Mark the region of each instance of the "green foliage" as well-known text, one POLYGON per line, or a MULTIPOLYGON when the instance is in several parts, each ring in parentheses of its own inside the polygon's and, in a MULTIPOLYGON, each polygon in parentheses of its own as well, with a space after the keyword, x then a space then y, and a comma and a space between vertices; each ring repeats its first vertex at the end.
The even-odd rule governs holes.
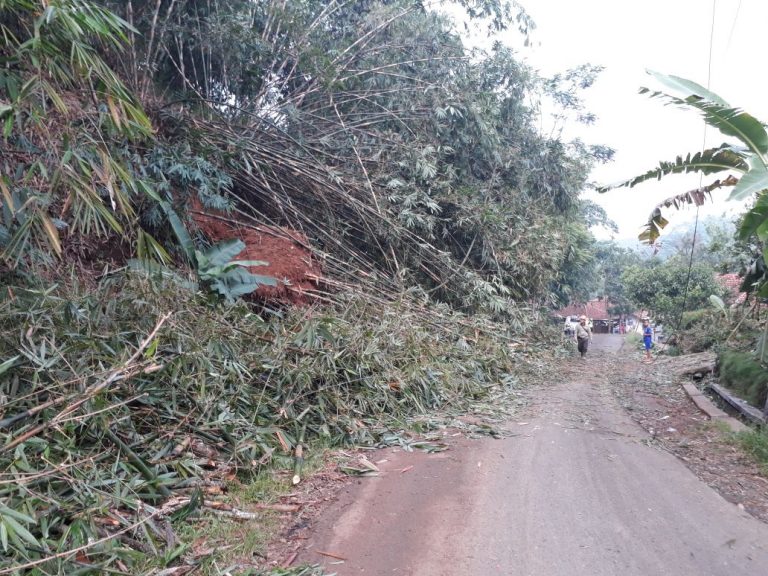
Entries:
MULTIPOLYGON (((5 260, 14 266, 29 256, 62 255, 65 249, 63 235, 107 236, 111 234, 125 236, 136 224, 135 206, 141 197, 123 149, 127 142, 138 142, 151 136, 153 129, 141 106, 106 61, 101 52, 105 47, 122 48, 128 38, 129 26, 113 13, 88 0, 58 0, 54 2, 10 0, 0 5, 0 32, 4 39, 0 54, 4 64, 0 76, 0 101, 3 120, 3 138, 0 142, 0 184, 2 212, 0 227, 0 249, 5 260)), ((143 242, 154 243, 148 233, 140 231, 143 242)))
MULTIPOLYGON (((338 295, 339 305, 324 309, 302 309, 261 317, 243 303, 214 307, 171 280, 148 281, 129 272, 104 277, 95 291, 81 286, 10 285, 0 296, 0 359, 16 358, 0 376, 5 418, 0 423, 0 493, 4 506, 24 515, 24 519, 1 517, 19 539, 8 538, 8 553, 0 555, 0 570, 81 546, 109 534, 146 519, 147 507, 164 499, 162 492, 193 485, 206 473, 208 458, 220 461, 213 470, 241 469, 253 472, 290 463, 283 447, 291 448, 303 432, 308 445, 372 444, 393 425, 399 429, 408 417, 430 409, 465 406, 470 400, 494 397, 501 383, 541 368, 531 353, 550 349, 555 340, 540 332, 540 318, 522 310, 517 324, 507 326, 453 313, 444 306, 424 308, 407 299, 383 306, 352 295, 338 295), (125 364, 162 315, 175 312, 138 358, 125 364), (108 380, 112 383, 95 396, 83 398, 83 391, 108 380), (506 330, 526 345, 509 346, 506 330), (40 543, 33 547, 14 521, 40 543), (16 439, 21 443, 9 450, 4 448, 16 439), (43 426, 26 440, 22 435, 43 426)), ((103 570, 121 560, 130 569, 140 560, 134 552, 109 540, 88 550, 89 561, 103 570)), ((160 556, 167 554, 165 531, 148 530, 134 535, 160 556)), ((71 573, 76 569, 74 557, 63 557, 40 565, 49 573, 71 573)), ((166 521, 158 517, 151 521, 160 527, 166 521)))
POLYGON ((723 313, 724 309, 713 308, 710 301, 710 307, 686 312, 682 316, 681 324, 674 337, 675 345, 681 353, 697 353, 712 349, 719 350, 732 329, 732 325, 727 315, 723 313))
MULTIPOLYGON (((124 64, 126 77, 138 77, 142 90, 153 82, 180 92, 189 105, 163 119, 177 137, 182 134, 192 156, 216 159, 214 165, 231 179, 239 207, 258 223, 268 221, 303 231, 335 259, 351 264, 339 271, 349 281, 397 274, 396 286, 420 284, 432 297, 462 308, 497 312, 506 309, 508 298, 547 301, 553 283, 565 295, 585 292, 570 283, 591 277, 577 266, 590 260, 584 234, 575 232, 583 218, 578 197, 592 163, 611 156, 608 150, 540 134, 531 94, 547 94, 571 115, 587 117, 579 93, 590 86, 599 70, 586 65, 549 80, 540 79, 518 61, 512 51, 496 43, 485 53, 467 51, 448 20, 410 0, 340 3, 314 2, 261 3, 181 0, 163 10, 150 1, 134 1, 132 13, 124 3, 107 3, 140 31, 124 64)), ((515 2, 462 2, 471 17, 503 29, 501 18, 512 13, 526 33, 532 23, 515 2)))
POLYGON ((668 326, 676 326, 683 312, 708 307, 710 295, 724 296, 724 289, 715 279, 714 271, 707 266, 694 264, 691 268, 689 276, 687 263, 679 260, 670 260, 663 263, 653 262, 646 266, 633 266, 623 271, 622 280, 627 296, 639 308, 650 310, 657 320, 668 326))
POLYGON ((737 439, 742 448, 754 458, 760 465, 764 475, 768 476, 768 429, 764 428, 760 429, 755 429, 739 433, 737 439))
MULTIPOLYGON (((65 257, 102 237, 139 256, 127 269, 95 277, 82 269, 45 287, 23 276, 10 278, 0 296, 0 395, 7 418, 0 422, 0 497, 24 519, 0 512, 7 536, 0 571, 33 561, 39 573, 142 572, 177 561, 186 544, 168 545, 174 519, 154 515, 171 490, 195 487, 215 459, 214 470, 259 470, 284 465, 302 433, 310 444, 374 444, 393 426, 430 409, 466 406, 543 367, 534 353, 554 345, 536 310, 515 303, 564 301, 593 291, 593 240, 587 227, 606 218, 579 200, 591 165, 610 157, 610 150, 540 133, 535 95, 556 101, 563 110, 557 121, 592 121, 579 96, 595 79, 598 69, 584 66, 548 80, 539 78, 498 42, 485 51, 467 51, 449 20, 414 0, 320 1, 0 0, 0 25, 7 41, 0 48, 0 119, 6 132, 0 147, 3 257, 33 278, 51 278, 50 255, 65 257), (329 307, 257 313, 235 297, 271 280, 244 270, 258 263, 233 261, 242 246, 234 241, 201 250, 188 230, 189 211, 204 208, 233 212, 241 219, 293 235, 322 261, 329 285, 354 287, 331 295, 329 307), (213 307, 171 264, 179 253, 225 304, 213 307), (139 344, 168 312, 173 315, 137 356, 139 344), (51 554, 88 545, 87 554, 51 558, 51 554)), ((461 0, 471 19, 498 31, 512 24, 527 33, 534 25, 517 3, 500 0, 461 0)), ((87 268, 100 269, 105 257, 95 247, 83 257, 87 268)), ((174 518, 201 513, 192 501, 174 518)))
POLYGON ((636 310, 637 306, 629 298, 622 277, 623 272, 631 267, 641 265, 640 255, 635 251, 618 246, 613 242, 604 241, 596 243, 595 250, 595 257, 597 264, 597 269, 595 273, 598 283, 598 293, 606 298, 610 304, 610 313, 618 315, 628 314, 636 310))
POLYGON ((229 240, 220 242, 204 251, 195 250, 195 261, 197 274, 202 284, 231 303, 237 298, 251 293, 261 286, 277 286, 277 280, 271 277, 254 274, 248 271, 247 267, 268 265, 268 262, 258 261, 233 260, 246 246, 241 240, 229 240))
POLYGON ((754 406, 762 408, 765 404, 768 393, 768 370, 750 353, 731 351, 724 351, 719 358, 720 378, 723 384, 731 389, 754 406))

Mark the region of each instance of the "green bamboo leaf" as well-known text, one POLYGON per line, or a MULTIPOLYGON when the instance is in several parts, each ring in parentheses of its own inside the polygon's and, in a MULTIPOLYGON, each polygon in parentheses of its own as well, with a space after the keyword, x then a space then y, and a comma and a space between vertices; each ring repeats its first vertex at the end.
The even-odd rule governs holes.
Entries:
MULTIPOLYGON (((21 356, 17 355, 3 362, 0 366, 0 374, 4 373, 10 369, 21 356)), ((2 507, 0 507, 0 510, 2 510, 2 507)))
POLYGON ((3 135, 6 139, 10 137, 12 133, 14 119, 13 115, 9 115, 5 120, 3 131, 3 135))
POLYGON ((41 545, 36 538, 23 526, 14 518, 8 515, 3 515, 2 520, 16 535, 20 537, 29 544, 39 547, 41 545))
POLYGON ((24 523, 29 524, 34 524, 36 523, 35 519, 25 514, 13 509, 7 507, 3 505, 0 505, 0 515, 13 517, 17 520, 24 523))

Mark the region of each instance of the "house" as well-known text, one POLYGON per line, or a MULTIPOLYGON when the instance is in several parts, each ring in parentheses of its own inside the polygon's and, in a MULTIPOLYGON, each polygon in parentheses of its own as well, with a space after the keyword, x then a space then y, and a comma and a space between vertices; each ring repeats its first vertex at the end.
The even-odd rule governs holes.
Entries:
POLYGON ((612 315, 608 312, 609 302, 603 298, 598 298, 585 303, 573 304, 555 311, 555 315, 563 321, 568 318, 578 317, 583 315, 592 321, 593 326, 592 329, 594 333, 610 333, 614 324, 618 321, 618 317, 612 315))

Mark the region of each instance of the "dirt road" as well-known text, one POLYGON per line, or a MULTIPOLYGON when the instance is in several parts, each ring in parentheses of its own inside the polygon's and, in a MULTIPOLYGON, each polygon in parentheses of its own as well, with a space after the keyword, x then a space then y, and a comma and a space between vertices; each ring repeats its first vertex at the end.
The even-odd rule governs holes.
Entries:
POLYGON ((458 440, 452 450, 434 455, 387 450, 377 454, 382 475, 355 483, 324 516, 298 560, 321 563, 340 576, 361 575, 455 576, 486 575, 558 576, 762 576, 768 574, 768 526, 756 520, 703 484, 677 458, 653 445, 647 433, 627 417, 611 392, 606 374, 620 366, 642 374, 642 365, 616 357, 621 336, 598 337, 587 361, 573 360, 560 382, 533 392, 525 418, 508 424, 513 436, 499 440, 458 440))

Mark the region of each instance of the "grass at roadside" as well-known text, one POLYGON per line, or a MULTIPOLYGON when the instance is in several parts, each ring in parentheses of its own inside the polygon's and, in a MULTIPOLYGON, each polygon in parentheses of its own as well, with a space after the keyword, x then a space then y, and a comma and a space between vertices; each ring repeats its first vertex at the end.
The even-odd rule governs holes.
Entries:
MULTIPOLYGON (((189 556, 199 559, 196 572, 202 576, 213 576, 232 572, 239 573, 243 571, 244 566, 251 562, 262 564, 267 556, 267 545, 273 537, 279 525, 278 512, 261 509, 255 518, 247 519, 233 518, 209 512, 195 519, 189 519, 179 524, 178 535, 180 540, 189 543, 191 548, 189 556)), ((227 484, 225 503, 233 508, 251 514, 252 505, 273 502, 287 490, 287 484, 279 479, 272 471, 263 471, 244 483, 236 479, 227 484)))
POLYGON ((761 470, 764 475, 768 476, 768 429, 763 428, 761 429, 755 429, 737 434, 736 438, 741 447, 755 459, 760 466, 761 470))

